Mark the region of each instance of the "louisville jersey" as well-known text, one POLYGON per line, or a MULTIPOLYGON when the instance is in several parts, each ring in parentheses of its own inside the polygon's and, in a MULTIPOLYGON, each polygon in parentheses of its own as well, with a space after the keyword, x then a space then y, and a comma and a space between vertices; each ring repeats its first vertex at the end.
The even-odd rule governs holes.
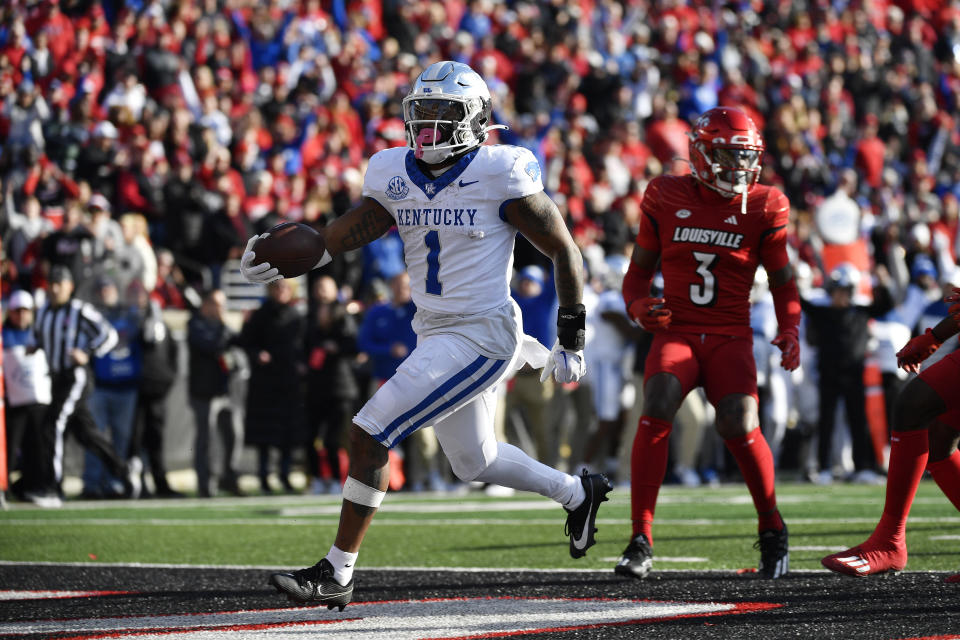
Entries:
POLYGON ((756 184, 747 192, 747 214, 741 214, 741 197, 725 198, 702 186, 692 176, 659 176, 648 185, 641 204, 642 218, 636 242, 641 247, 660 254, 666 307, 672 311, 670 330, 751 337, 749 296, 758 265, 763 264, 770 273, 787 265, 786 240, 789 206, 787 198, 777 188, 756 184))
POLYGON ((454 165, 437 177, 425 174, 415 160, 413 151, 403 147, 382 150, 371 157, 364 181, 363 196, 375 199, 393 215, 404 246, 404 256, 411 281, 412 297, 418 309, 444 314, 475 314, 503 306, 510 299, 509 280, 511 276, 516 229, 503 219, 503 207, 508 201, 543 191, 539 164, 528 149, 508 145, 487 145, 467 153, 454 165))

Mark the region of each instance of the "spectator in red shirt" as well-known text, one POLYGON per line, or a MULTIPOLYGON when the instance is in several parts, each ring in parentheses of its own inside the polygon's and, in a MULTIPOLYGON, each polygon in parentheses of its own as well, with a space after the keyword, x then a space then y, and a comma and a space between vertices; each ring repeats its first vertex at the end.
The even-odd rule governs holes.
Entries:
POLYGON ((678 118, 678 109, 675 99, 665 98, 661 96, 656 96, 654 104, 654 111, 653 122, 648 125, 646 133, 647 142, 653 154, 670 174, 683 175, 690 172, 688 164, 689 156, 688 150, 689 142, 688 134, 691 130, 690 125, 678 118))
POLYGON ((881 186, 886 152, 886 147, 883 141, 877 136, 878 128, 878 119, 875 114, 870 113, 865 116, 863 129, 860 141, 857 145, 855 165, 861 174, 862 180, 872 188, 876 189, 881 186))
POLYGON ((186 308, 184 297, 181 291, 185 284, 183 274, 175 263, 173 254, 167 249, 161 249, 156 253, 157 263, 157 282, 155 288, 150 294, 151 299, 155 301, 163 308, 182 309, 186 308))

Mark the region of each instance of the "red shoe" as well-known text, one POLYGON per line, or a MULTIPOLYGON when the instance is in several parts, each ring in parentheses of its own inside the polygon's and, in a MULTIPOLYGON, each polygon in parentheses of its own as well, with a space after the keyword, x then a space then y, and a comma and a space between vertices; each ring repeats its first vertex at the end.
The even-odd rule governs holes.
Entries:
POLYGON ((886 549, 866 549, 859 545, 845 551, 824 557, 821 561, 823 566, 834 572, 857 577, 861 577, 902 570, 907 562, 907 551, 905 547, 894 547, 886 549))
POLYGON ((955 574, 950 576, 945 579, 945 583, 960 583, 960 574, 955 574))

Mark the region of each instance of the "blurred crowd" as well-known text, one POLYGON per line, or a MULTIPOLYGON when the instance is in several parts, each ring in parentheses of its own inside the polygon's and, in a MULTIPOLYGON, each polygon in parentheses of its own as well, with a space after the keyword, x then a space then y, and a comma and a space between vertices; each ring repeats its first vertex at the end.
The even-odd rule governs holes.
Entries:
MULTIPOLYGON (((105 281, 115 285, 124 304, 144 306, 143 291, 158 308, 200 311, 222 283, 225 263, 239 256, 248 237, 286 219, 322 226, 358 202, 367 158, 380 149, 406 144, 399 103, 420 70, 437 59, 469 63, 484 77, 493 95, 495 122, 510 126, 492 139, 529 148, 541 162, 545 187, 557 203, 584 254, 596 290, 602 292, 619 269, 615 256, 628 255, 639 220, 639 204, 648 180, 663 172, 686 173, 689 123, 702 111, 718 105, 738 105, 751 113, 767 142, 761 181, 781 187, 792 203, 791 242, 810 308, 835 306, 831 291, 851 290, 850 305, 870 330, 857 360, 880 375, 888 401, 904 378, 889 361, 904 336, 920 329, 942 287, 956 281, 960 179, 960 4, 955 0, 857 0, 701 2, 690 0, 556 0, 497 2, 489 0, 9 0, 0 7, 0 178, 2 182, 2 298, 16 290, 43 291, 52 265, 70 268, 78 295, 94 302, 105 281)), ((308 333, 323 295, 339 302, 355 325, 403 271, 402 248, 395 232, 315 274, 305 294, 308 333)), ((790 383, 778 383, 770 419, 777 430, 812 422, 814 435, 825 434, 819 398, 803 411, 790 383)), ((639 344, 633 361, 642 372, 643 336, 613 319, 598 328, 639 344)), ((548 266, 530 245, 518 242, 516 268, 548 266)), ((554 423, 570 422, 559 392, 542 419, 554 423)), ((616 442, 630 437, 609 423, 598 432, 616 442)), ((589 402, 574 400, 575 414, 596 419, 589 402)), ((845 467, 882 472, 882 459, 845 467)), ((812 330, 810 354, 829 351, 812 330)), ((340 407, 345 416, 368 389, 358 387, 355 400, 340 407)), ((810 472, 826 482, 823 455, 810 472)), ((695 463, 684 446, 682 471, 695 463)), ((811 382, 819 364, 805 362, 811 382)))

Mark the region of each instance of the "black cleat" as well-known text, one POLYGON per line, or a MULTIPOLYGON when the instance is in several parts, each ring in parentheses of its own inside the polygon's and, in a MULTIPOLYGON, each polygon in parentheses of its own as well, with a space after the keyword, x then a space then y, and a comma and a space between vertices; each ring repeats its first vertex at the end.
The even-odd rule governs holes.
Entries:
POLYGON ((586 554, 587 549, 595 544, 594 534, 597 530, 595 526, 597 512, 601 503, 608 500, 606 496, 614 488, 609 480, 603 474, 587 474, 585 469, 580 477, 585 493, 585 498, 582 504, 573 510, 565 509, 568 514, 565 527, 565 533, 570 539, 570 554, 574 559, 582 557, 586 554))
POLYGON ((645 534, 639 532, 630 542, 622 554, 614 570, 617 575, 638 579, 643 579, 648 575, 652 568, 653 555, 651 546, 645 534))
POLYGON ((761 554, 758 569, 759 576, 766 579, 777 579, 789 572, 789 558, 788 533, 785 522, 782 530, 769 529, 760 533, 754 548, 759 549, 761 554))
POLYGON ((351 602, 354 583, 353 579, 346 585, 340 585, 334 578, 334 570, 330 562, 325 558, 312 567, 288 573, 275 573, 270 576, 269 582, 279 593, 286 594, 290 601, 301 604, 308 603, 326 605, 330 610, 337 606, 341 612, 347 604, 351 602))

